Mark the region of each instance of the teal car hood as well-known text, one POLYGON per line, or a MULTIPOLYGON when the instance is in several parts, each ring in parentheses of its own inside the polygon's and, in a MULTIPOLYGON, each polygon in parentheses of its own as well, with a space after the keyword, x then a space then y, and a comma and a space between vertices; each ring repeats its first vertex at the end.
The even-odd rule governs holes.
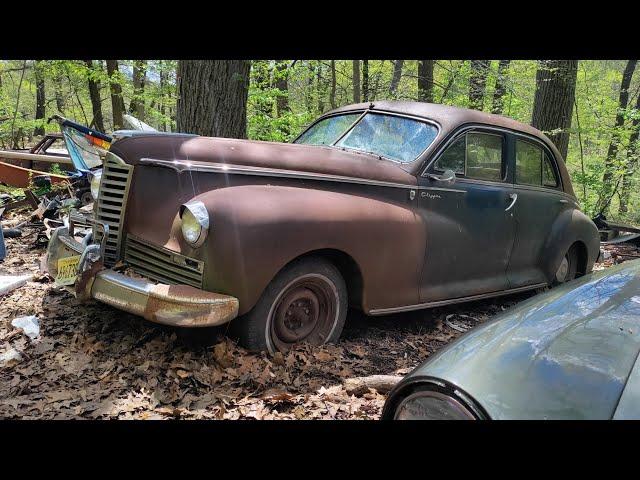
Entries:
POLYGON ((497 316, 494 320, 471 331, 438 353, 411 373, 408 378, 422 376, 437 377, 452 383, 472 396, 493 419, 607 419, 612 418, 640 350, 640 259, 600 271, 534 297, 497 316))

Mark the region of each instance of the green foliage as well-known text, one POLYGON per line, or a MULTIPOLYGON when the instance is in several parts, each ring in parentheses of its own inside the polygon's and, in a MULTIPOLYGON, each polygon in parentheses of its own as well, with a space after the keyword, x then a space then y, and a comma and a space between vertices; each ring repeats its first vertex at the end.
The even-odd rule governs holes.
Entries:
MULTIPOLYGON (((640 194, 637 180, 640 168, 630 170, 636 157, 629 151, 632 123, 640 114, 635 108, 640 85, 640 69, 633 76, 624 127, 614 131, 621 77, 626 64, 625 60, 586 60, 579 62, 574 109, 567 164, 579 200, 588 214, 594 214, 598 194, 602 189, 604 163, 611 140, 618 142, 618 153, 613 165, 613 182, 621 185, 622 175, 632 178, 628 212, 620 214, 620 187, 611 202, 608 215, 640 224, 640 194)), ((353 103, 353 60, 335 60, 332 74, 332 60, 261 60, 252 62, 247 112, 248 135, 250 139, 284 142, 291 141, 318 116, 336 106, 353 103)), ((98 81, 101 105, 106 131, 112 131, 111 93, 104 60, 94 60, 92 69, 84 61, 46 60, 38 63, 45 80, 46 118, 56 113, 84 124, 90 124, 94 116, 88 90, 88 79, 98 81)), ((36 88, 34 60, 0 61, 0 148, 22 148, 34 143, 33 130, 43 124, 47 132, 58 131, 56 123, 47 124, 45 119, 35 120, 36 88)), ((147 60, 145 89, 135 97, 144 103, 144 121, 161 130, 175 131, 176 91, 176 60, 147 60)), ((368 60, 368 100, 374 102, 387 99, 414 100, 418 98, 418 60, 405 60, 396 92, 389 91, 395 63, 390 60, 368 60)), ((528 124, 531 119, 538 62, 513 60, 507 69, 503 114, 528 124)), ((468 60, 437 60, 435 64, 433 93, 435 103, 464 107, 469 105, 469 81, 472 63, 468 60)), ((134 92, 132 78, 133 60, 119 60, 119 70, 112 80, 121 85, 125 109, 129 111, 134 92)), ((487 67, 484 111, 490 112, 498 76, 498 60, 492 60, 487 67)))

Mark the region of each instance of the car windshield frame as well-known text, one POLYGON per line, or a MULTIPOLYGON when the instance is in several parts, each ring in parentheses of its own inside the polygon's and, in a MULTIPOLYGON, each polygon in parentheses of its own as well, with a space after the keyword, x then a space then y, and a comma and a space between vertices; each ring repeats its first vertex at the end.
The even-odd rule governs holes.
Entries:
POLYGON ((347 115, 360 114, 331 144, 314 144, 317 146, 336 148, 342 150, 349 150, 373 155, 399 164, 411 164, 423 158, 426 151, 435 144, 441 130, 440 125, 434 120, 422 117, 412 115, 381 110, 363 109, 365 110, 348 110, 322 116, 312 123, 297 136, 291 143, 296 144, 314 146, 313 144, 298 143, 298 140, 304 136, 309 130, 319 123, 330 118, 340 116, 347 115), (369 151, 342 145, 338 145, 362 120, 368 114, 389 116, 409 119, 421 123, 426 124, 434 128, 436 132, 433 138, 417 156, 411 160, 403 160, 396 158, 390 157, 384 154, 373 151, 369 151))

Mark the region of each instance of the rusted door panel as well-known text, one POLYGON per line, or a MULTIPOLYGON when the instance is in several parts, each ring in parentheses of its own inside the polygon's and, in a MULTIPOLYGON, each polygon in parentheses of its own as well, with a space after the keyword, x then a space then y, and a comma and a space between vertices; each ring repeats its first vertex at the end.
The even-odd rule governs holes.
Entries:
MULTIPOLYGON (((426 302, 463 297, 502 290, 509 288, 506 273, 514 238, 514 219, 506 209, 511 202, 509 196, 513 191, 512 184, 482 183, 458 178, 454 184, 441 189, 420 190, 420 212, 427 226, 426 255, 422 276, 420 293, 422 302, 426 302)), ((424 179, 424 185, 434 187, 436 182, 424 179)))
POLYGON ((514 246, 508 269, 508 279, 512 288, 538 283, 546 283, 548 279, 544 271, 545 257, 556 252, 545 251, 545 247, 555 221, 562 211, 572 207, 572 202, 568 201, 565 195, 549 189, 545 190, 517 185, 514 190, 518 197, 513 209, 516 232, 514 246))

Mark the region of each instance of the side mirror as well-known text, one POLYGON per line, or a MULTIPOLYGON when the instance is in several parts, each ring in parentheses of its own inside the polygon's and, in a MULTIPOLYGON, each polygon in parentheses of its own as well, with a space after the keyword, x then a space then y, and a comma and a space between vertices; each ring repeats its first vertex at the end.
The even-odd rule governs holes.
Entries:
POLYGON ((427 174, 427 177, 433 180, 437 181, 451 184, 455 182, 456 176, 454 171, 450 169, 448 169, 444 171, 442 175, 431 174, 431 173, 427 174))

